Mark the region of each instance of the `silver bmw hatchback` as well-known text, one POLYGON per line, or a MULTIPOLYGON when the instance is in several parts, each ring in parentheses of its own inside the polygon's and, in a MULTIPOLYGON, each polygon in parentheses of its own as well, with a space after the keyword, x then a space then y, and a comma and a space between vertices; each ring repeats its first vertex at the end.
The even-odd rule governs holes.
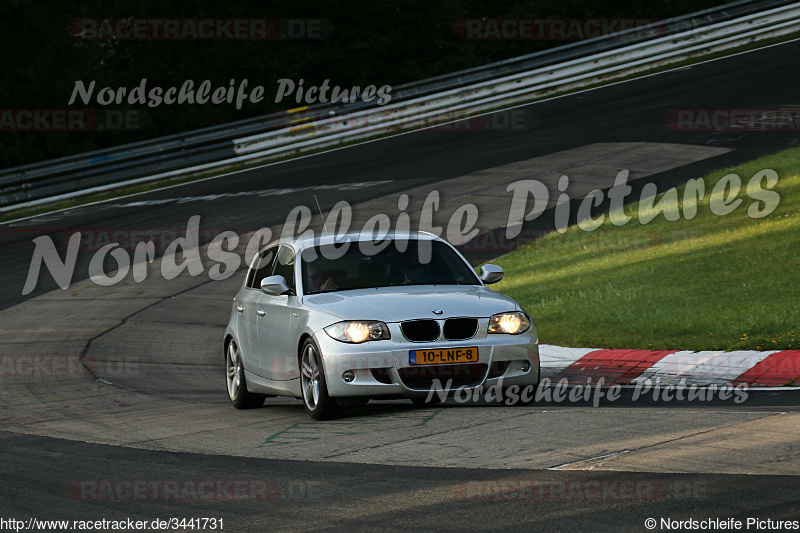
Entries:
POLYGON ((317 420, 337 417, 344 407, 362 404, 373 398, 407 398, 419 404, 434 403, 463 390, 473 393, 494 386, 536 387, 540 378, 537 332, 527 312, 514 300, 485 287, 503 278, 503 270, 497 265, 483 265, 479 277, 464 257, 445 240, 424 232, 394 233, 378 242, 370 236, 357 233, 281 239, 255 255, 234 301, 224 340, 228 397, 237 409, 260 407, 268 395, 301 398, 308 414, 317 420))

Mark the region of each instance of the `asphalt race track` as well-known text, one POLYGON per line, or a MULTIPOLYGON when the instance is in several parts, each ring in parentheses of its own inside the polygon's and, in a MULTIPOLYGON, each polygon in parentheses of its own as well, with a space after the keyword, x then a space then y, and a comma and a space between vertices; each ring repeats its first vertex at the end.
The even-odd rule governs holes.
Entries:
MULTIPOLYGON (((492 204, 477 184, 506 183, 532 174, 553 188, 561 169, 580 168, 575 186, 611 187, 615 175, 598 171, 601 158, 625 156, 640 164, 632 198, 646 181, 665 189, 712 170, 744 162, 800 143, 798 131, 674 131, 665 126, 665 115, 676 109, 771 109, 797 107, 799 42, 793 42, 507 111, 481 120, 476 127, 428 129, 230 175, 0 225, 0 244, 3 250, 0 353, 5 358, 56 357, 74 371, 58 375, 0 375, 0 493, 4 517, 64 519, 223 517, 225 531, 351 529, 571 530, 604 527, 643 531, 646 518, 798 519, 800 515, 800 400, 796 391, 754 391, 746 402, 664 403, 626 397, 612 404, 542 402, 530 407, 476 404, 419 408, 406 401, 373 402, 334 422, 311 422, 298 401, 270 398, 264 408, 240 413, 229 406, 223 385, 222 334, 242 273, 214 282, 206 274, 163 280, 154 264, 145 280, 101 287, 86 279, 93 246, 79 253, 71 287, 63 292, 45 271, 33 293, 22 296, 36 237, 49 234, 62 256, 71 233, 179 231, 197 214, 204 230, 244 232, 281 225, 294 205, 314 206, 313 193, 326 211, 342 199, 355 206, 360 221, 391 204, 400 192, 438 189, 446 199, 469 195, 492 204), (675 147, 673 159, 648 157, 647 146, 675 147), (515 126, 498 126, 511 115, 515 126)), ((550 209, 524 229, 538 231, 553 227, 550 209)), ((466 251, 473 262, 501 254, 496 250, 466 251)), ((488 217, 483 228, 496 229, 502 219, 488 217)), ((419 208, 420 194, 409 194, 413 208, 419 208)))

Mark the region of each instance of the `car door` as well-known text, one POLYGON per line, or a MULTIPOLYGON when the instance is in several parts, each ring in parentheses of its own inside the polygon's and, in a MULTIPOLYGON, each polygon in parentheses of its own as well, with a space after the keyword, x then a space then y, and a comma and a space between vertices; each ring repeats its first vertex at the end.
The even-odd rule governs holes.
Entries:
POLYGON ((260 289, 261 280, 270 274, 276 257, 277 247, 272 247, 256 255, 254 259, 245 282, 245 285, 238 295, 235 305, 238 312, 238 335, 240 350, 242 354, 245 370, 261 375, 260 369, 262 362, 258 338, 258 334, 261 323, 259 312, 259 301, 264 294, 260 289))
POLYGON ((279 275, 283 276, 290 290, 290 294, 278 295, 271 295, 262 293, 258 303, 258 313, 262 314, 259 326, 259 351, 262 356, 260 370, 263 376, 269 379, 281 381, 290 379, 297 376, 297 349, 295 336, 293 332, 293 321, 296 317, 292 312, 297 300, 295 288, 295 252, 290 246, 282 245, 276 255, 276 259, 272 266, 272 275, 279 275))

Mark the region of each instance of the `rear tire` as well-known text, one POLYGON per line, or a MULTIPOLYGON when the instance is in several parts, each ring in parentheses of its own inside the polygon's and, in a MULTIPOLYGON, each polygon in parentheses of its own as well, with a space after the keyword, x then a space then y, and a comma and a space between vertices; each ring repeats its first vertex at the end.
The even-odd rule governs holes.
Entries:
POLYGON ((265 395, 251 393, 248 391, 241 353, 235 341, 231 338, 226 351, 226 367, 227 389, 228 395, 231 402, 236 409, 247 409, 256 408, 262 406, 265 400, 265 395))
POLYGON ((301 384, 301 392, 304 405, 307 413, 316 420, 328 420, 338 417, 341 413, 341 409, 334 398, 329 397, 321 354, 316 345, 311 339, 307 339, 303 345, 300 356, 301 384))

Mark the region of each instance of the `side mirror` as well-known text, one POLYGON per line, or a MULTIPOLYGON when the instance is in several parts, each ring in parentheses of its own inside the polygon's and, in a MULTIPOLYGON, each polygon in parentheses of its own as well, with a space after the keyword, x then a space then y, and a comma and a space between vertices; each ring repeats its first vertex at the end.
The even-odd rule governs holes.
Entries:
POLYGON ((290 290, 286 283, 286 281, 284 277, 280 275, 275 275, 263 278, 260 285, 261 290, 265 293, 271 295, 281 295, 286 293, 290 290))
POLYGON ((500 281, 504 276, 504 270, 500 266, 492 264, 486 264, 481 267, 481 279, 485 285, 492 284, 500 281))

